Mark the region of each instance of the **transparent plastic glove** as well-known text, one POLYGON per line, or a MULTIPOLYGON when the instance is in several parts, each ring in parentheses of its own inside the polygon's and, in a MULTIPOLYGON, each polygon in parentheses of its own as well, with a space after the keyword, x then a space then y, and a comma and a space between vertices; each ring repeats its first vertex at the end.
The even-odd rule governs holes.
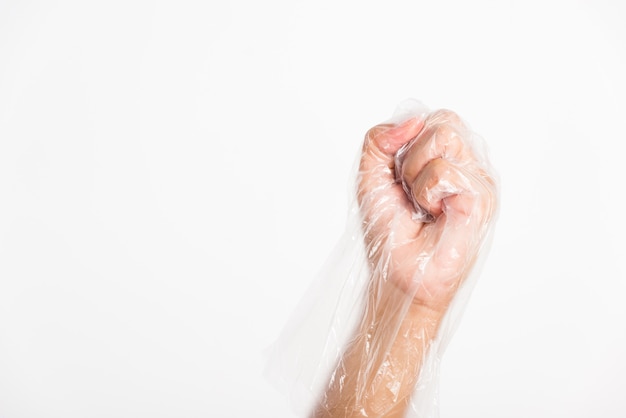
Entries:
POLYGON ((374 127, 366 135, 361 154, 356 182, 356 203, 343 238, 273 348, 267 372, 276 385, 289 392, 299 416, 330 417, 408 417, 433 418, 438 416, 437 386, 440 360, 468 299, 485 246, 489 241, 496 210, 497 187, 481 142, 453 112, 445 110, 430 112, 418 102, 408 101, 402 104, 391 121, 374 127))
POLYGON ((488 165, 473 149, 472 134, 456 114, 445 109, 413 117, 396 124, 382 124, 371 129, 366 136, 362 156, 358 181, 358 195, 363 221, 368 257, 375 287, 389 283, 399 288, 417 304, 441 311, 445 309, 473 265, 494 212, 496 191, 494 179, 488 174, 488 165))
POLYGON ((494 213, 496 192, 495 183, 488 173, 486 161, 473 149, 471 133, 457 115, 450 111, 441 110, 427 114, 421 113, 398 122, 379 125, 367 132, 360 162, 357 192, 370 277, 363 318, 329 380, 329 386, 316 411, 317 417, 379 417, 404 416, 410 408, 411 398, 428 354, 449 306, 474 264, 494 213))

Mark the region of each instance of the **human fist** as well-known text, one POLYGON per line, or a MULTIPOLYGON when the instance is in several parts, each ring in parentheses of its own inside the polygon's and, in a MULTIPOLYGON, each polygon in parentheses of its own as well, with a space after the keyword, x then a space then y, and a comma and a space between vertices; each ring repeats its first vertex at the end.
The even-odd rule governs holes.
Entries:
POLYGON ((496 206, 496 185, 485 156, 475 146, 476 139, 455 112, 439 110, 434 112, 408 118, 401 122, 378 125, 368 131, 364 142, 357 185, 357 195, 363 222, 363 230, 372 280, 369 296, 377 297, 390 286, 400 290, 415 303, 440 312, 444 312, 459 286, 467 276, 482 245, 496 206))

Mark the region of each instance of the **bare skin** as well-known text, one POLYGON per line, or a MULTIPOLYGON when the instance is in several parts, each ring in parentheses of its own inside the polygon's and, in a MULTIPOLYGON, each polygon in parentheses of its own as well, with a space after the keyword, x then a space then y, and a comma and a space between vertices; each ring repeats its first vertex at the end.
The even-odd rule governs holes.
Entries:
POLYGON ((477 160, 470 146, 465 142, 468 131, 456 114, 445 110, 431 113, 424 119, 416 117, 395 125, 383 124, 372 128, 365 137, 358 181, 358 198, 363 220, 363 228, 371 275, 370 287, 361 321, 330 379, 327 390, 314 412, 313 417, 401 417, 405 415, 425 357, 456 291, 471 270, 495 206, 495 184, 477 160), (415 216, 416 211, 425 214, 420 218, 415 216))

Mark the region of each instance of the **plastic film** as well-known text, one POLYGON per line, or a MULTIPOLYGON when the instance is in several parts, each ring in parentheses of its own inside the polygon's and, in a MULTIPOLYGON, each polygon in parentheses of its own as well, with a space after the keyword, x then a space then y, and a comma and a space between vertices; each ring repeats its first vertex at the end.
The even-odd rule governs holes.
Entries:
POLYGON ((454 112, 447 110, 430 111, 421 103, 410 100, 401 104, 392 119, 368 130, 359 156, 355 195, 346 232, 271 351, 267 373, 276 384, 288 393, 299 416, 326 417, 438 417, 437 389, 439 364, 468 299, 491 236, 497 205, 497 183, 483 143, 454 112))

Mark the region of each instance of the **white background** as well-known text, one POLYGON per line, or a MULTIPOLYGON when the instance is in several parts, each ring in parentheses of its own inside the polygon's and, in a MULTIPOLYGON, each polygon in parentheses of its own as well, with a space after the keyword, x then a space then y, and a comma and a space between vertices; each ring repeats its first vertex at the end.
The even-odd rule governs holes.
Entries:
POLYGON ((623 417, 626 413, 626 269, 624 265, 626 226, 625 184, 626 10, 623 2, 476 1, 472 2, 198 1, 0 1, 0 417, 291 417, 286 400, 262 378, 263 351, 275 338, 344 229, 352 168, 365 130, 390 116, 396 104, 407 97, 456 110, 490 145, 492 161, 501 175, 501 212, 493 248, 462 323, 444 359, 441 388, 441 417, 623 417))

